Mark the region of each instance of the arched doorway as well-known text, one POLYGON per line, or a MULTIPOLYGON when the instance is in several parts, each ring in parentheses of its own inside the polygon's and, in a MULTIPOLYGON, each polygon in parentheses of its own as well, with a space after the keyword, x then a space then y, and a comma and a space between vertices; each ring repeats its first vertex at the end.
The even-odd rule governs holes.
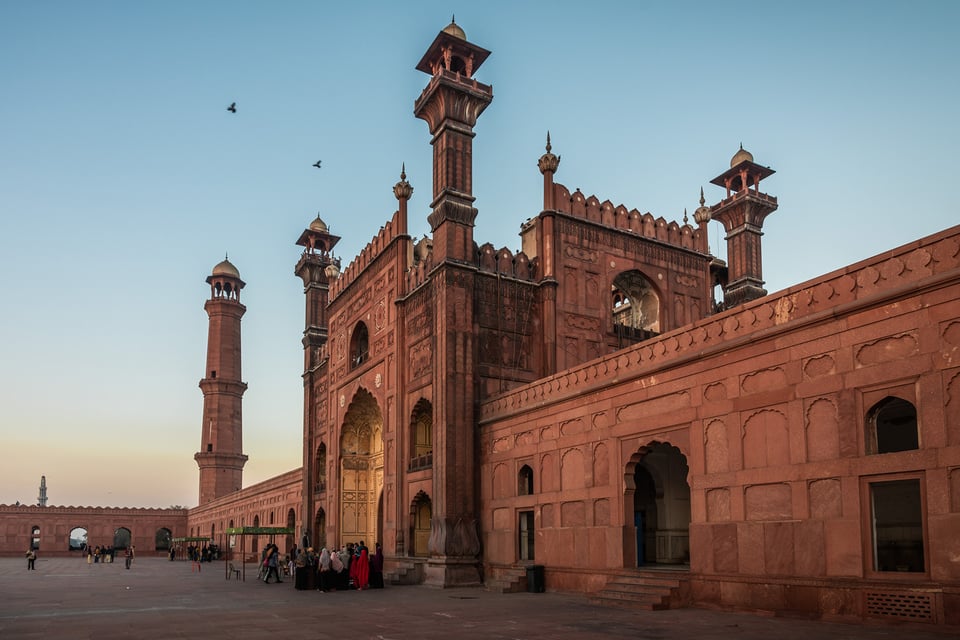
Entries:
POLYGON ((690 489, 687 479, 689 472, 685 456, 678 448, 668 443, 654 442, 642 448, 632 456, 625 469, 625 511, 632 515, 624 525, 632 528, 634 535, 626 537, 624 556, 630 566, 689 564, 690 489))
POLYGON ((377 501, 383 487, 383 441, 382 436, 383 420, 381 411, 373 395, 361 387, 357 392, 344 417, 340 440, 340 528, 338 545, 363 541, 369 545, 378 538, 377 501))
POLYGON ((411 505, 411 524, 410 539, 412 543, 410 549, 410 555, 416 557, 429 557, 429 541, 431 529, 432 507, 429 496, 421 490, 415 497, 411 505))

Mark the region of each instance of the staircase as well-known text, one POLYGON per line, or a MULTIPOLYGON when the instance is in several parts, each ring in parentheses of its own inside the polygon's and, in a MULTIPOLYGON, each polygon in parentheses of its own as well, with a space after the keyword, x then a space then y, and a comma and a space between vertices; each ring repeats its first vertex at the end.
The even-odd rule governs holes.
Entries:
POLYGON ((423 582, 423 562, 401 561, 399 566, 386 574, 386 580, 392 585, 408 585, 419 584, 423 582))
POLYGON ((689 598, 689 584, 687 571, 671 570, 658 571, 654 570, 638 570, 614 576, 602 590, 590 595, 589 600, 594 604, 649 610, 661 610, 682 607, 689 598))
POLYGON ((505 567, 498 570, 495 576, 489 576, 485 579, 484 586, 485 590, 500 593, 514 593, 526 591, 527 587, 526 569, 523 567, 505 567))

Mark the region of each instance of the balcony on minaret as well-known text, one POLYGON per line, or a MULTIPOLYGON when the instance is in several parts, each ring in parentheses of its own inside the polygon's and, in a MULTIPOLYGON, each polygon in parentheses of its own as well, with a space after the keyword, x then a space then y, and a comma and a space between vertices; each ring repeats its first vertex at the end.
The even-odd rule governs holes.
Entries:
POLYGON ((753 162, 753 157, 751 153, 743 149, 742 144, 739 150, 732 159, 730 169, 709 182, 726 189, 726 197, 710 209, 715 210, 731 204, 735 201, 747 198, 770 205, 775 209, 777 208, 777 198, 759 191, 759 182, 775 173, 771 168, 762 166, 753 162))

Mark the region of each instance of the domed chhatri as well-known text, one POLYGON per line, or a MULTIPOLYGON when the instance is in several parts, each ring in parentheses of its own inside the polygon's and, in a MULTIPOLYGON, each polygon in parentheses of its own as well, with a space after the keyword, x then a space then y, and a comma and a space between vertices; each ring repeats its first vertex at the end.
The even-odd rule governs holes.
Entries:
POLYGON ((327 233, 329 229, 328 225, 322 220, 318 214, 316 218, 311 222, 309 226, 310 230, 323 233, 327 233))
POLYGON ((742 162, 746 161, 753 162, 754 158, 752 154, 748 151, 744 149, 741 142, 739 150, 735 153, 730 162, 730 167, 732 168, 738 165, 742 162))
POLYGON ((443 32, 461 39, 464 40, 468 40, 464 31, 460 26, 455 23, 455 16, 453 16, 449 25, 442 30, 443 32))
POLYGON ((221 262, 219 263, 213 268, 212 273, 213 276, 230 276, 239 279, 240 275, 238 269, 226 258, 221 262))

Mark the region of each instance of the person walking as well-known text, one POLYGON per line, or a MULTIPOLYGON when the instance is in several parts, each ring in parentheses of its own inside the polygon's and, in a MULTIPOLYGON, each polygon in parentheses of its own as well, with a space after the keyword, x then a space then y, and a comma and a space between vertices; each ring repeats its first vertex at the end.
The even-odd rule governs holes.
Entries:
POLYGON ((269 584, 269 580, 272 575, 277 583, 283 582, 281 581, 278 571, 278 548, 274 545, 270 544, 267 549, 267 556, 265 561, 267 565, 267 573, 263 583, 269 584))
POLYGON ((134 550, 132 546, 128 546, 125 551, 125 567, 128 571, 130 569, 134 556, 134 550))
POLYGON ((37 555, 35 549, 31 548, 26 552, 27 566, 27 570, 35 570, 35 563, 37 555))

